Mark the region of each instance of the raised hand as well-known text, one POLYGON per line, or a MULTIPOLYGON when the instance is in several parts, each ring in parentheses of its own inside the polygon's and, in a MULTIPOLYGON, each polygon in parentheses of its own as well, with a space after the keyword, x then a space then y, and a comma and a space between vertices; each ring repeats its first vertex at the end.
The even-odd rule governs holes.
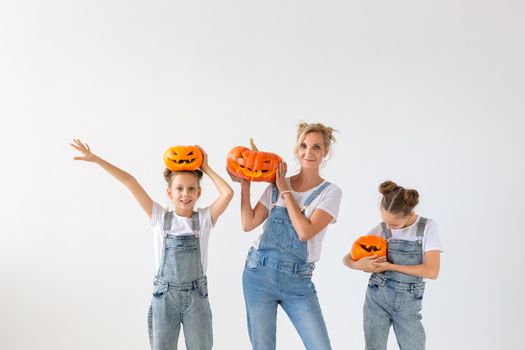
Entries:
POLYGON ((86 142, 86 144, 82 143, 79 139, 74 139, 72 143, 70 145, 77 150, 83 155, 81 156, 75 156, 74 159, 77 160, 82 160, 91 162, 95 161, 96 157, 91 151, 89 146, 86 142))
POLYGON ((276 185, 280 193, 281 192, 286 190, 290 190, 286 182, 285 178, 287 171, 287 166, 286 162, 280 162, 276 174, 276 185))
POLYGON ((196 147, 201 151, 202 155, 202 162, 200 168, 202 171, 206 173, 206 172, 209 168, 208 160, 208 156, 207 154, 202 147, 198 145, 193 145, 196 147))

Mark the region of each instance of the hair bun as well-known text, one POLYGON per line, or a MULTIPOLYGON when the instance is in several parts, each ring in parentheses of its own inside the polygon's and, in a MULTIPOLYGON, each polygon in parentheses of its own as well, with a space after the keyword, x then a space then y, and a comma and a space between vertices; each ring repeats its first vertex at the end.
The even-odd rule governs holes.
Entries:
POLYGON ((397 184, 392 181, 388 180, 380 184, 379 188, 378 189, 381 194, 385 195, 395 190, 400 187, 397 184))
POLYGON ((404 192, 404 200, 407 205, 407 206, 414 207, 418 204, 419 196, 419 192, 418 194, 417 190, 411 189, 406 189, 404 192))

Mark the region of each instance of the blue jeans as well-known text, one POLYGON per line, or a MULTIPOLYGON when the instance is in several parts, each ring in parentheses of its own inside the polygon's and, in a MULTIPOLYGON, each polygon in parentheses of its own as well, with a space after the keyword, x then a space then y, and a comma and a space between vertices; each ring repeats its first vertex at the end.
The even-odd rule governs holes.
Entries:
POLYGON ((243 274, 243 289, 246 306, 249 336, 254 350, 274 350, 276 346, 276 325, 277 305, 281 306, 287 314, 300 336, 306 349, 311 350, 326 350, 331 349, 329 338, 316 293, 315 287, 311 279, 314 264, 302 263, 294 263, 282 261, 264 256, 255 251, 251 250, 247 258, 243 274))
POLYGON ((213 338, 211 328, 212 316, 208 298, 207 283, 205 278, 194 283, 190 283, 174 286, 159 280, 155 282, 148 320, 150 332, 150 339, 152 350, 176 350, 181 326, 182 323, 186 345, 186 349, 204 350, 208 350, 212 348, 213 338))
POLYGON ((398 344, 401 350, 420 350, 425 349, 425 332, 421 322, 421 316, 422 300, 424 292, 424 282, 416 283, 399 282, 382 276, 372 276, 368 285, 364 307, 364 329, 366 346, 366 350, 386 350, 389 330, 392 324, 397 340, 398 344))

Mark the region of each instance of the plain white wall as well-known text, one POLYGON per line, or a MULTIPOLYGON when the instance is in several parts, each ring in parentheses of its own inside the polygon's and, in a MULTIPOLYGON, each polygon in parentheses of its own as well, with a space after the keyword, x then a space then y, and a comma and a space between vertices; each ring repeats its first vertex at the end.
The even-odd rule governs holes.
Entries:
MULTIPOLYGON (((1 158, 0 283, 0 349, 147 349, 146 311, 149 304, 154 265, 151 232, 148 221, 125 188, 94 165, 71 160, 75 153, 68 145, 73 137, 87 141, 96 153, 133 174, 155 200, 167 205, 162 174, 164 149, 175 144, 200 144, 208 151, 211 166, 223 176, 227 151, 253 137, 260 148, 279 153, 289 162, 291 171, 298 169, 292 155, 296 124, 301 120, 324 123, 337 129, 337 143, 322 175, 344 189, 338 224, 330 226, 314 278, 334 349, 363 349, 362 310, 367 274, 346 269, 340 261, 355 239, 379 221, 377 184, 388 178, 419 190, 422 200, 417 212, 438 220, 444 249, 440 278, 427 284, 422 318, 427 331, 428 349, 470 349, 518 348, 518 333, 525 310, 519 287, 525 282, 521 266, 525 241, 519 217, 523 214, 525 62, 523 13, 525 8, 522 1, 122 1, 24 0, 0 3, 0 154, 1 158)), ((249 345, 245 323, 241 276, 246 251, 261 229, 245 234, 240 229, 238 193, 212 233, 209 256, 209 280, 216 349, 248 349, 249 345)), ((300 339, 286 317, 279 313, 278 349, 301 349, 300 339)), ((208 205, 217 193, 207 178, 200 205, 208 205)), ((252 199, 257 200, 265 185, 254 184, 252 199)))

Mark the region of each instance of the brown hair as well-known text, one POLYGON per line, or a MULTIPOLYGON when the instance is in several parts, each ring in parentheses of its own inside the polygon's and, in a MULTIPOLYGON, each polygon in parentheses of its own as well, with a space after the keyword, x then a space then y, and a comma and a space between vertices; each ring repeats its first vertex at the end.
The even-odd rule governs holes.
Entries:
POLYGON ((182 173, 187 173, 192 174, 196 177, 198 182, 200 182, 201 178, 202 178, 203 174, 202 170, 198 169, 192 171, 188 170, 176 171, 176 172, 166 168, 164 171, 164 177, 168 185, 168 187, 170 187, 174 177, 174 175, 182 173))
POLYGON ((323 140, 324 145, 326 149, 327 154, 329 153, 331 146, 336 140, 333 134, 336 130, 330 127, 328 127, 320 123, 308 123, 302 122, 298 124, 297 133, 297 142, 294 149, 295 155, 301 144, 308 133, 313 132, 318 132, 322 134, 323 140))
POLYGON ((383 194, 381 202, 381 207, 386 211, 392 214, 401 214, 404 216, 408 215, 418 203, 419 197, 419 193, 413 189, 406 189, 391 181, 386 181, 381 183, 378 190, 383 194))

